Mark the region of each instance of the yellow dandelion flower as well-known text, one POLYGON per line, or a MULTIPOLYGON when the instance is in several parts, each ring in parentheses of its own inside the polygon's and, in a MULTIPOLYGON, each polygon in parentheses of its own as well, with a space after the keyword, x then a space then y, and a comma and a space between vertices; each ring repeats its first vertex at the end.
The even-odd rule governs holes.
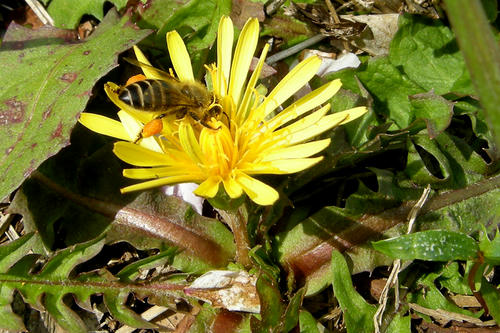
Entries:
MULTIPOLYGON (((311 92, 272 117, 276 109, 292 96, 314 76, 322 61, 317 57, 307 58, 290 71, 276 87, 265 97, 257 93, 256 86, 268 49, 268 44, 264 48, 254 71, 248 79, 249 68, 258 43, 259 25, 256 19, 249 19, 240 34, 234 54, 232 53, 233 37, 233 25, 229 17, 223 17, 219 24, 217 44, 217 64, 208 67, 213 87, 213 94, 222 110, 221 117, 212 117, 210 128, 187 118, 165 127, 159 136, 143 139, 136 144, 138 129, 153 118, 151 114, 134 110, 118 99, 113 89, 107 90, 108 95, 129 117, 120 118, 122 122, 99 119, 84 113, 80 121, 92 130, 124 140, 115 144, 114 152, 121 160, 141 168, 125 169, 123 173, 125 177, 147 181, 123 188, 121 192, 126 192, 185 182, 194 182, 201 185, 193 192, 201 197, 212 198, 218 193, 221 184, 230 198, 238 198, 245 192, 251 200, 260 205, 271 205, 279 198, 278 191, 253 176, 264 174, 290 174, 304 170, 319 162, 323 156, 312 157, 330 145, 330 139, 311 140, 325 131, 360 117, 367 111, 365 107, 358 107, 346 111, 328 114, 330 104, 323 105, 340 89, 341 80, 334 80, 311 92), (142 143, 150 138, 147 144, 142 143)), ((193 71, 185 45, 176 31, 167 33, 167 44, 176 76, 182 82, 194 81, 193 71)), ((142 70, 147 78, 158 78, 156 72, 145 66, 142 70)), ((137 48, 136 55, 140 62, 150 64, 137 48)))

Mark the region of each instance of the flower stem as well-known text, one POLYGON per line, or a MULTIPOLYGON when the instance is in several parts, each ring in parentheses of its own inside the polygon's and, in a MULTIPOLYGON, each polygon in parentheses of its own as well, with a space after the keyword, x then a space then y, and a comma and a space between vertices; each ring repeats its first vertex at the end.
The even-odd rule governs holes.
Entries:
POLYGON ((247 268, 251 266, 251 261, 249 255, 250 246, 249 241, 247 230, 247 220, 240 206, 240 208, 233 210, 228 210, 216 209, 217 211, 228 225, 233 233, 236 246, 236 261, 240 264, 247 268))

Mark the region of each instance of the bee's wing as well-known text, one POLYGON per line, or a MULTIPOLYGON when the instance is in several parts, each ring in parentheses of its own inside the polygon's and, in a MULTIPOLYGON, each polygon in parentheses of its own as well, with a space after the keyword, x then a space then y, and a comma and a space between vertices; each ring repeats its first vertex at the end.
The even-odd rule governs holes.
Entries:
POLYGON ((164 81, 171 81, 173 80, 177 82, 179 80, 170 74, 162 70, 156 68, 152 66, 130 58, 126 57, 124 57, 124 61, 125 60, 131 64, 139 67, 143 69, 145 68, 150 71, 154 73, 156 77, 153 78, 158 79, 160 79, 164 81))

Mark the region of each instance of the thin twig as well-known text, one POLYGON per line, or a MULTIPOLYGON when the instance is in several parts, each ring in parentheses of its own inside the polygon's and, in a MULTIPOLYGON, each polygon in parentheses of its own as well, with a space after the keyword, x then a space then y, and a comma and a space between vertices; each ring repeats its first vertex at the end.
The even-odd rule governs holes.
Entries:
POLYGON ((266 63, 270 65, 275 63, 292 55, 319 42, 327 37, 322 34, 318 34, 285 50, 279 52, 267 58, 266 63))
MULTIPOLYGON (((375 329, 375 333, 380 333, 380 327, 382 324, 382 320, 384 311, 385 311, 388 299, 388 294, 391 288, 394 286, 395 294, 395 310, 397 310, 399 303, 399 296, 398 277, 401 267, 401 259, 394 260, 392 269, 387 281, 383 289, 379 299, 379 306, 373 318, 374 322, 375 329)), ((424 190, 420 198, 417 202, 412 208, 408 215, 408 228, 406 234, 410 234, 413 230, 415 221, 420 211, 424 205, 428 197, 431 190, 429 184, 424 190)))
POLYGON ((42 5, 36 0, 26 0, 27 5, 28 4, 35 14, 40 20, 44 25, 49 25, 54 26, 54 21, 42 5))
POLYGON ((286 0, 271 0, 265 7, 265 11, 266 15, 271 16, 277 11, 286 0))
MULTIPOLYGON (((331 15, 331 19, 332 17, 334 22, 331 23, 341 24, 340 23, 340 19, 335 9, 330 0, 325 0, 327 7, 331 15)), ((343 45, 345 50, 348 52, 351 50, 347 41, 343 40, 342 41, 343 45)))

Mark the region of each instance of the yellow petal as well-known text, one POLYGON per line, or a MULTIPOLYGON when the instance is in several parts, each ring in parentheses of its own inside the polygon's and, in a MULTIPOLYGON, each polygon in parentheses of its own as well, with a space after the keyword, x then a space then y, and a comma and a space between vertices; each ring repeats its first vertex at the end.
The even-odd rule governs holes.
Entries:
POLYGON ((126 162, 133 165, 140 166, 163 166, 171 164, 171 159, 167 155, 150 150, 130 142, 115 142, 113 151, 117 157, 126 162))
POLYGON ((278 192, 273 188, 264 183, 241 172, 237 174, 236 180, 241 186, 250 199, 256 203, 260 205, 272 205, 279 197, 278 192))
POLYGON ((337 93, 342 84, 340 80, 336 79, 314 90, 289 106, 268 122, 267 126, 271 128, 276 128, 287 122, 324 103, 337 93))
POLYGON ((243 191, 243 190, 239 183, 235 181, 233 177, 228 177, 227 179, 223 180, 223 182, 224 188, 227 194, 233 199, 238 198, 242 195, 243 191))
POLYGON ((196 163, 203 163, 203 153, 198 141, 195 136, 194 131, 191 125, 185 122, 181 122, 179 126, 179 140, 182 147, 185 153, 196 163))
POLYGON ((288 159, 265 162, 245 165, 240 166, 240 170, 248 174, 286 174, 295 173, 309 168, 323 159, 323 156, 313 158, 306 158, 288 159))
POLYGON ((257 65, 246 87, 244 95, 241 103, 238 108, 237 114, 238 120, 237 118, 238 123, 242 123, 244 119, 246 119, 248 115, 249 107, 256 83, 260 76, 261 71, 263 67, 270 45, 266 43, 263 49, 257 65))
MULTIPOLYGON (((156 73, 158 72, 153 70, 146 66, 141 66, 141 68, 145 76, 149 79, 162 79, 162 76, 161 76, 156 73)), ((134 52, 138 61, 143 64, 151 66, 151 64, 140 49, 136 46, 134 44, 134 52)))
POLYGON ((366 107, 362 106, 363 107, 357 107, 347 110, 340 112, 334 114, 339 115, 341 118, 343 114, 347 114, 346 118, 342 120, 340 124, 344 124, 354 120, 362 116, 368 111, 366 107))
POLYGON ((309 81, 317 72, 321 64, 321 59, 315 55, 302 61, 287 74, 269 94, 265 99, 263 103, 259 108, 259 112, 266 116, 295 93, 309 81))
POLYGON ((199 196, 209 198, 214 198, 217 193, 219 188, 220 178, 218 177, 210 177, 200 184, 200 185, 193 193, 199 196))
POLYGON ((248 74, 251 61, 255 52, 259 35, 259 24, 257 18, 251 18, 246 23, 242 30, 235 50, 234 59, 232 64, 230 80, 228 94, 233 97, 233 101, 237 106, 239 103, 243 86, 248 74))
POLYGON ((166 36, 169 53, 174 69, 180 81, 194 81, 194 77, 192 68, 190 58, 185 45, 182 39, 179 34, 175 31, 169 31, 166 36))
POLYGON ((189 174, 193 179, 197 178, 201 180, 202 175, 198 171, 200 170, 189 169, 184 166, 174 165, 176 166, 161 167, 147 168, 143 168, 123 169, 123 176, 133 179, 148 179, 169 177, 189 174))
POLYGON ((295 145, 288 147, 267 151, 261 154, 264 155, 263 162, 281 159, 302 158, 309 157, 327 148, 330 143, 331 139, 324 139, 322 140, 314 141, 302 144, 295 145))
MULTIPOLYGON (((317 122, 328 112, 330 108, 330 104, 327 104, 318 110, 313 112, 305 117, 301 118, 298 120, 287 126, 282 128, 275 132, 275 136, 286 135, 290 135, 290 134, 303 129, 309 127, 317 122)), ((277 125, 279 126, 284 125, 279 123, 277 125)))
POLYGON ((142 130, 143 126, 144 125, 129 114, 127 112, 120 110, 117 114, 123 126, 127 132, 129 136, 132 141, 136 140, 139 136, 142 130))
POLYGON ((127 132, 123 126, 120 122, 110 118, 101 115, 89 113, 82 113, 79 118, 79 122, 86 127, 95 132, 106 135, 123 140, 129 141, 132 139, 127 132))
POLYGON ((227 85, 229 81, 231 62, 234 33, 233 25, 231 20, 228 16, 223 16, 219 22, 217 40, 217 64, 218 68, 217 73, 217 80, 215 92, 222 97, 226 95, 227 91, 227 85))
POLYGON ((344 117, 338 117, 337 114, 331 114, 324 117, 316 123, 309 126, 290 135, 288 139, 288 145, 299 143, 305 141, 322 133, 340 124, 347 118, 347 114, 341 115, 344 117))
POLYGON ((193 181, 189 175, 183 175, 185 176, 170 177, 157 179, 140 183, 125 187, 121 189, 121 193, 126 193, 134 191, 141 190, 149 189, 166 185, 181 183, 191 182, 193 181))

